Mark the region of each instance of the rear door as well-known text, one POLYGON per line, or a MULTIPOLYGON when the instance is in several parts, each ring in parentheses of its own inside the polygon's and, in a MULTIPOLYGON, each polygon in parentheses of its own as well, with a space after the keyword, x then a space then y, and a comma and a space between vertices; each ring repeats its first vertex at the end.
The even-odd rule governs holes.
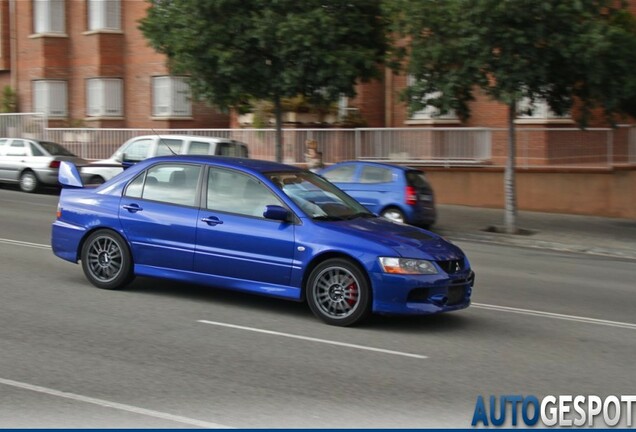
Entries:
POLYGON ((200 182, 202 166, 194 164, 172 163, 164 163, 154 165, 142 173, 129 183, 120 202, 119 217, 124 231, 131 244, 133 256, 136 264, 182 270, 192 271, 199 200, 200 182))
POLYGON ((371 211, 378 214, 384 207, 400 204, 403 200, 403 190, 398 184, 398 179, 393 169, 387 167, 371 165, 362 165, 359 175, 358 181, 355 185, 355 189, 351 194, 352 196, 371 211))

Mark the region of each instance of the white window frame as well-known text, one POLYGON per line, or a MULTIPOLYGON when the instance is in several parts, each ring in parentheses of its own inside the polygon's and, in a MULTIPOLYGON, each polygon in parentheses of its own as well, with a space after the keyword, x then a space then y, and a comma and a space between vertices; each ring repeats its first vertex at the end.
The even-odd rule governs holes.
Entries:
POLYGON ((568 113, 560 116, 555 114, 550 108, 546 100, 535 100, 534 104, 531 104, 529 98, 524 98, 517 103, 517 120, 526 121, 570 121, 572 116, 568 113), (526 112, 531 108, 531 113, 526 112))
POLYGON ((35 34, 65 34, 66 30, 65 4, 65 0, 32 0, 33 8, 33 29, 35 34))
POLYGON ((34 111, 43 113, 50 118, 66 118, 68 115, 68 83, 64 80, 34 80, 32 87, 32 98, 34 111))
POLYGON ((121 31, 121 0, 88 0, 87 4, 88 18, 88 27, 89 31, 98 31, 100 30, 121 31))
MULTIPOLYGON (((453 109, 446 114, 440 116, 440 110, 437 108, 429 105, 422 109, 411 113, 408 118, 409 121, 418 122, 458 122, 459 118, 453 109)), ((407 84, 409 87, 415 84, 416 80, 414 76, 408 74, 407 79, 407 84)), ((429 97, 438 97, 442 92, 435 92, 427 95, 429 97)))
POLYGON ((190 86, 188 82, 189 77, 169 76, 156 76, 152 78, 152 117, 192 117, 192 106, 190 86))
POLYGON ((88 117, 123 117, 124 112, 123 107, 123 80, 119 78, 91 78, 86 80, 86 96, 87 100, 86 107, 86 112, 88 117))

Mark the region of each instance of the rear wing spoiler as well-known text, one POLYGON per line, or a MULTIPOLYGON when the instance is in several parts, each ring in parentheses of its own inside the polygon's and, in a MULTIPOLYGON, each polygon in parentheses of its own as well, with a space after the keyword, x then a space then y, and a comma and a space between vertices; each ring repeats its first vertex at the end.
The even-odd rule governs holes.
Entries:
POLYGON ((59 168, 58 176, 58 180, 61 185, 65 188, 83 188, 84 186, 79 172, 76 166, 72 162, 66 161, 62 161, 59 168))

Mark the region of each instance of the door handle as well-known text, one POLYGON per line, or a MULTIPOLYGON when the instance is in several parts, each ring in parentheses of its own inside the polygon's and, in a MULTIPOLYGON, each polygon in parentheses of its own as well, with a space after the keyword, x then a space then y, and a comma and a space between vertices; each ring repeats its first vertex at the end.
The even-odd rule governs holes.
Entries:
POLYGON ((131 213, 135 213, 143 210, 138 204, 132 204, 128 205, 123 205, 123 208, 127 210, 131 213))
POLYGON ((223 224, 223 220, 222 222, 218 217, 214 216, 209 216, 211 217, 206 217, 201 219, 201 221, 206 223, 211 226, 220 225, 218 224, 223 224))

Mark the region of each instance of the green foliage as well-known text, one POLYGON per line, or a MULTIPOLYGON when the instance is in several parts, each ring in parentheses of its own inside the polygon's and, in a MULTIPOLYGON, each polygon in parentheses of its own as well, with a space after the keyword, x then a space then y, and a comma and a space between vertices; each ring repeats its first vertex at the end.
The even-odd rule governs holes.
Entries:
POLYGON ((0 97, 0 112, 5 113, 12 113, 17 112, 17 107, 18 99, 16 91, 9 85, 5 85, 2 90, 0 97))
POLYGON ((404 95, 413 111, 430 104, 445 113, 452 109, 464 118, 470 115, 469 104, 476 86, 492 98, 510 106, 523 98, 546 100, 556 115, 570 111, 576 101, 581 108, 577 120, 584 125, 592 108, 601 107, 612 122, 636 97, 636 27, 633 17, 621 1, 608 0, 386 0, 383 9, 390 18, 389 28, 396 34, 412 41, 403 48, 392 49, 392 64, 407 64, 406 69, 417 81, 404 95))
POLYGON ((342 94, 353 96, 356 80, 377 77, 385 48, 385 39, 378 2, 365 0, 231 0, 149 0, 151 6, 146 18, 141 20, 140 29, 156 50, 167 55, 172 72, 190 75, 193 89, 198 96, 222 108, 238 106, 250 99, 274 100, 302 95, 310 102, 334 101, 342 94))

